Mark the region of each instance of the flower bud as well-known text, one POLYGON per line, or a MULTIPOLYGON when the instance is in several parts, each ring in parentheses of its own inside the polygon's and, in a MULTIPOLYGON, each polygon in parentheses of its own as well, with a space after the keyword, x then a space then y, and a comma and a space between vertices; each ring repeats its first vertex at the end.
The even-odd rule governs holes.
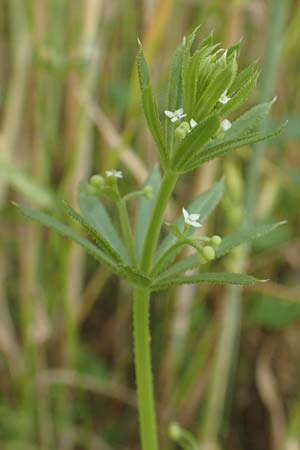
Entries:
POLYGON ((102 187, 105 183, 105 182, 104 178, 100 175, 96 174, 96 175, 91 176, 89 180, 90 185, 97 188, 102 187))
POLYGON ((213 248, 214 247, 209 246, 205 246, 204 248, 203 246, 202 253, 201 251, 203 257, 206 261, 210 261, 214 259, 215 257, 215 252, 213 248))
POLYGON ((210 242, 211 246, 215 248, 220 246, 220 245, 222 242, 222 238, 220 236, 216 235, 215 235, 211 238, 210 242))
POLYGON ((187 134, 188 134, 190 130, 190 126, 189 123, 184 121, 175 129, 175 136, 180 139, 184 139, 187 134))
POLYGON ((150 185, 146 185, 144 188, 144 194, 147 199, 152 199, 153 197, 153 189, 150 185))
POLYGON ((179 426, 175 423, 171 423, 169 426, 168 430, 170 438, 176 440, 180 438, 181 434, 181 430, 179 426))

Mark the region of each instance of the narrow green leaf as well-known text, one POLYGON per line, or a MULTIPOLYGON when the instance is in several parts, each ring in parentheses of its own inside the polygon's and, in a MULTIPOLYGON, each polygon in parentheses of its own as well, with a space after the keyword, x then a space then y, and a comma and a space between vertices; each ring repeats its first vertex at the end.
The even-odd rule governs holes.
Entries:
POLYGON ((197 121, 201 120, 202 116, 207 116, 212 110, 217 103, 221 95, 229 88, 233 81, 235 77, 236 73, 236 59, 235 55, 233 55, 230 62, 223 69, 222 67, 223 61, 221 57, 215 65, 215 73, 213 77, 211 77, 210 81, 207 87, 202 94, 198 100, 193 112, 193 118, 197 121))
POLYGON ((87 239, 76 232, 70 227, 59 222, 51 216, 47 214, 29 209, 19 205, 15 205, 24 216, 41 224, 57 232, 61 235, 70 239, 78 244, 87 251, 87 253, 94 257, 98 261, 108 267, 112 272, 125 279, 137 285, 145 287, 149 285, 151 280, 144 274, 124 264, 117 264, 94 244, 87 239))
POLYGON ((172 161, 172 167, 175 171, 179 170, 180 172, 181 167, 187 165, 193 158, 194 154, 200 150, 216 133, 219 127, 220 123, 219 118, 217 114, 213 114, 207 118, 202 121, 186 136, 181 144, 176 151, 172 161))
POLYGON ((219 258, 223 256, 239 245, 251 242, 273 231, 280 226, 286 223, 285 221, 283 221, 273 224, 262 224, 254 225, 250 227, 244 227, 239 230, 238 231, 227 236, 223 239, 221 245, 216 250, 216 258, 219 258))
POLYGON ((269 133, 254 133, 234 140, 221 142, 217 140, 213 143, 209 144, 209 147, 205 147, 198 153, 190 164, 183 167, 180 170, 181 173, 185 173, 195 169, 205 162, 209 161, 222 156, 236 149, 239 149, 248 145, 263 141, 271 138, 280 134, 285 126, 284 123, 281 127, 274 131, 269 133))
POLYGON ((257 64, 255 61, 254 63, 250 65, 236 75, 236 77, 228 90, 228 93, 229 97, 233 97, 245 84, 249 82, 249 81, 257 72, 256 66, 257 64))
POLYGON ((190 84, 189 71, 189 67, 191 59, 191 48, 195 39, 200 26, 198 26, 185 40, 185 45, 183 54, 182 73, 183 94, 184 96, 184 104, 187 111, 191 111, 191 101, 192 101, 190 93, 191 89, 190 84))
POLYGON ((151 86, 150 81, 149 73, 146 61, 144 57, 142 46, 140 46, 137 58, 138 71, 141 93, 143 107, 146 120, 160 156, 161 162, 164 168, 168 168, 169 159, 166 147, 164 142, 163 137, 162 129, 157 110, 156 102, 155 101, 151 86))
MULTIPOLYGON (((217 183, 213 185, 210 189, 199 195, 188 207, 188 211, 192 213, 196 213, 200 214, 200 222, 203 222, 216 207, 220 201, 223 195, 224 191, 224 184, 223 179, 217 183)), ((159 247, 156 254, 155 261, 157 262, 162 256, 175 242, 176 238, 173 234, 169 233, 163 241, 159 247)), ((180 231, 183 231, 184 225, 184 220, 182 216, 180 216, 175 223, 178 227, 180 231)), ((193 231, 191 229, 191 234, 193 231)))
POLYGON ((100 233, 89 223, 79 214, 67 203, 63 202, 65 209, 69 216, 83 227, 89 236, 103 252, 117 263, 122 263, 124 262, 119 254, 112 248, 110 244, 104 236, 100 233))
MULTIPOLYGON (((259 73, 257 70, 248 80, 244 82, 237 92, 233 94, 230 100, 227 104, 223 105, 220 104, 220 106, 218 109, 223 116, 227 116, 247 101, 250 95, 256 86, 259 75, 259 73)), ((228 93, 230 98, 231 93, 228 93)))
MULTIPOLYGON (((232 126, 226 133, 222 141, 223 142, 231 141, 233 139, 239 138, 244 136, 254 131, 263 120, 266 119, 269 114, 274 101, 273 99, 272 101, 254 106, 236 120, 233 122, 232 126)), ((210 145, 213 147, 213 143, 210 145)))
MULTIPOLYGON (((277 228, 285 223, 284 221, 273 224, 260 224, 249 227, 242 228, 236 232, 223 238, 221 245, 216 250, 216 259, 218 259, 226 254, 239 245, 249 243, 268 234, 277 228)), ((160 275, 161 279, 178 276, 180 274, 182 274, 189 270, 199 267, 199 259, 198 254, 194 254, 176 263, 171 267, 160 275)))
MULTIPOLYGON (((182 63, 183 59, 184 43, 182 43, 176 50, 173 57, 171 64, 169 76, 168 88, 167 101, 167 110, 172 111, 172 112, 181 107, 182 97, 182 63)), ((171 155, 174 143, 174 132, 175 124, 173 123, 167 117, 166 124, 166 134, 167 148, 170 149, 171 155)))
POLYGON ((78 201, 81 213, 88 223, 94 227, 100 234, 104 236, 114 250, 122 256, 123 260, 128 262, 128 256, 122 242, 121 241, 119 235, 114 227, 110 218, 104 206, 99 198, 89 193, 88 188, 88 184, 85 180, 79 183, 78 196, 78 201))
POLYGON ((136 248, 138 260, 139 260, 141 256, 145 238, 155 201, 160 186, 161 178, 159 169, 155 167, 151 172, 145 184, 151 186, 153 190, 153 199, 148 199, 142 196, 139 200, 139 203, 137 211, 136 220, 136 248))
POLYGON ((159 279, 152 283, 151 288, 152 291, 158 291, 167 289, 176 286, 186 284, 200 284, 204 283, 215 284, 224 284, 239 285, 250 286, 262 280, 259 280, 252 276, 236 273, 231 273, 221 272, 219 273, 202 273, 195 275, 183 277, 170 278, 161 280, 159 279))

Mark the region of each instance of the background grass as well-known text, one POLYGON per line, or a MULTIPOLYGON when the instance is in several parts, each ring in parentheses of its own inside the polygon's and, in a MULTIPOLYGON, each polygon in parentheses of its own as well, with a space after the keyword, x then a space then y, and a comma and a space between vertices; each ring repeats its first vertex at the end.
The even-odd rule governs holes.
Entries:
POLYGON ((270 281, 251 289, 183 286, 167 294, 157 294, 152 306, 153 354, 162 448, 175 448, 166 435, 167 424, 173 420, 192 431, 204 449, 259 450, 300 450, 300 364, 299 356, 300 286, 299 282, 300 254, 299 228, 300 172, 300 51, 300 3, 296 0, 173 1, 169 0, 117 1, 93 0, 0 0, 0 151, 1 254, 0 268, 0 448, 6 450, 101 450, 139 448, 132 353, 130 290, 71 243, 21 218, 10 205, 12 200, 62 216, 59 199, 63 198, 76 207, 77 182, 93 173, 119 166, 126 174, 121 184, 125 192, 142 183, 149 168, 156 164, 156 153, 142 117, 135 69, 136 37, 142 39, 162 111, 165 104, 166 81, 170 56, 184 34, 200 23, 202 37, 212 30, 224 48, 243 37, 240 68, 257 58, 262 69, 261 83, 249 103, 278 96, 271 121, 278 123, 290 119, 283 135, 262 147, 243 150, 221 161, 208 163, 191 175, 182 177, 169 212, 169 219, 178 215, 182 206, 197 194, 207 189, 225 173, 227 192, 218 213, 205 224, 205 233, 222 235, 231 231, 244 221, 275 221, 284 219, 289 222, 250 248, 241 248, 222 261, 214 264, 214 269, 243 270, 270 281))

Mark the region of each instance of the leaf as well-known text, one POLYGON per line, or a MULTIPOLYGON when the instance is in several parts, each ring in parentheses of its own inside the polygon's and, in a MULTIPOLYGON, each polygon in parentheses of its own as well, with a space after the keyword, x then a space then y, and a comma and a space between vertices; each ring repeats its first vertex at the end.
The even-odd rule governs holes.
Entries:
POLYGON ((254 63, 250 65, 240 72, 237 75, 235 79, 230 87, 228 91, 228 96, 233 97, 243 86, 249 82, 249 81, 257 71, 256 67, 257 63, 255 61, 254 63))
POLYGON ((70 227, 59 222, 49 215, 41 212, 32 210, 19 205, 15 205, 25 217, 33 220, 57 232, 61 235, 70 239, 77 243, 98 261, 108 267, 112 272, 125 279, 137 285, 145 287, 150 284, 150 279, 143 273, 124 264, 117 264, 96 246, 87 239, 76 232, 70 227))
POLYGON ((222 140, 222 142, 227 142, 233 139, 239 138, 248 134, 252 131, 254 131, 263 120, 266 119, 269 114, 274 101, 273 99, 272 101, 254 106, 240 117, 234 121, 231 128, 226 132, 225 136, 222 140))
MULTIPOLYGON (((184 41, 176 50, 173 57, 171 64, 169 76, 167 100, 167 110, 174 111, 181 106, 182 96, 182 66, 184 46, 184 41)), ((170 121, 172 120, 166 120, 166 134, 167 148, 170 149, 170 153, 172 154, 173 145, 174 141, 174 132, 175 124, 170 121)))
POLYGON ((103 252, 117 263, 122 263, 123 261, 121 257, 111 246, 104 236, 100 233, 90 224, 79 214, 67 203, 63 202, 66 211, 70 217, 81 225, 85 230, 90 237, 103 252))
POLYGON ((156 103, 154 97, 151 86, 150 81, 149 73, 146 61, 144 57, 143 50, 141 45, 139 42, 139 49, 137 59, 138 71, 140 86, 143 107, 146 120, 149 128, 157 147, 163 167, 168 169, 169 159, 168 155, 163 138, 162 129, 160 121, 158 115, 156 103))
POLYGON ((226 116, 231 113, 244 103, 246 102, 256 85, 260 73, 259 71, 255 71, 250 78, 243 83, 236 93, 231 96, 230 92, 228 92, 229 97, 231 97, 230 101, 226 104, 219 107, 220 114, 226 116))
POLYGON ((189 73, 189 67, 191 59, 191 48, 193 43, 195 39, 200 26, 197 26, 194 30, 185 40, 185 45, 183 54, 182 71, 182 80, 183 88, 184 102, 186 110, 189 111, 191 110, 191 103, 192 99, 190 94, 191 90, 190 80, 189 73))
POLYGON ((205 119, 198 124, 183 140, 183 141, 176 151, 174 156, 172 160, 172 169, 175 171, 180 170, 182 166, 189 163, 193 157, 195 153, 201 149, 216 133, 219 127, 220 123, 219 118, 217 114, 212 114, 211 116, 205 119))
MULTIPOLYGON (((189 212, 196 213, 200 214, 200 222, 204 221, 209 215, 216 207, 220 201, 223 195, 224 191, 224 183, 222 179, 221 181, 215 184, 208 190, 201 194, 190 204, 188 208, 189 212)), ((157 262, 161 257, 176 240, 176 237, 170 232, 163 241, 158 249, 156 254, 155 261, 157 262)), ((182 216, 175 222, 181 232, 183 231, 184 225, 184 220, 182 216)), ((191 228, 191 234, 193 231, 191 228)))
POLYGON ((254 225, 250 227, 243 227, 238 231, 227 236, 223 239, 221 244, 216 250, 216 258, 219 258, 223 256, 239 245, 251 242, 265 235, 270 233, 280 226, 286 223, 285 221, 283 221, 273 224, 262 224, 254 225))
POLYGON ((258 282, 264 280, 259 280, 252 276, 236 273, 231 273, 222 272, 218 273, 202 273, 195 275, 182 277, 158 279, 154 281, 150 287, 152 291, 157 291, 167 289, 176 286, 186 284, 200 284, 204 283, 215 284, 222 284, 241 285, 248 286, 253 285, 258 282))
POLYGON ((226 68, 221 68, 223 63, 222 56, 215 65, 214 76, 212 76, 208 85, 198 100, 193 112, 193 118, 198 122, 203 116, 207 116, 212 110, 217 103, 221 95, 229 88, 233 81, 235 77, 236 73, 236 56, 235 54, 231 56, 231 59, 225 67, 226 68))
MULTIPOLYGON (((282 221, 274 224, 263 224, 255 225, 250 227, 246 227, 234 233, 223 238, 221 245, 216 250, 216 259, 220 258, 229 252, 234 248, 242 244, 249 243, 270 233, 280 226, 287 222, 282 221)), ((173 277, 186 272, 187 270, 191 270, 199 266, 199 259, 198 254, 194 254, 176 263, 171 267, 160 275, 160 278, 166 278, 173 277)))
POLYGON ((215 142, 210 144, 206 146, 195 156, 194 160, 190 164, 185 166, 180 169, 180 173, 185 173, 193 170, 198 167, 202 164, 213 159, 223 156, 228 153, 236 149, 239 149, 248 145, 263 141, 271 138, 280 134, 286 124, 283 124, 282 126, 275 130, 269 133, 255 133, 244 136, 240 138, 227 141, 215 140, 215 142))
POLYGON ((136 221, 136 245, 137 257, 139 261, 142 253, 145 238, 148 227, 150 220, 156 197, 159 190, 161 179, 160 172, 158 168, 154 168, 151 172, 145 184, 151 186, 153 190, 153 199, 148 199, 142 196, 139 200, 139 205, 137 210, 136 221))
POLYGON ((96 229, 98 233, 102 234, 106 239, 114 250, 121 255, 124 261, 128 262, 128 256, 126 251, 115 228, 114 227, 108 214, 103 204, 99 198, 93 195, 88 192, 88 184, 86 181, 82 181, 79 185, 78 196, 78 200, 82 216, 86 219, 86 221, 96 229))

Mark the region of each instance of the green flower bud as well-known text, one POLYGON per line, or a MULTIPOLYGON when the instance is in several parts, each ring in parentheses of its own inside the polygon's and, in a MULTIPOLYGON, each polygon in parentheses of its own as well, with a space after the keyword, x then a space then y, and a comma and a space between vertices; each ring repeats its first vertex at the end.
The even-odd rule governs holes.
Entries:
POLYGON ((170 438, 175 440, 179 439, 182 433, 180 427, 175 423, 171 423, 169 426, 168 430, 170 438))
POLYGON ((150 185, 146 185, 144 188, 144 194, 147 199, 152 199, 153 197, 153 189, 150 185))
POLYGON ((94 187, 102 187, 105 183, 105 182, 104 178, 100 175, 96 174, 96 175, 91 176, 89 180, 90 185, 94 187))
POLYGON ((219 247, 222 242, 222 238, 220 236, 216 235, 215 235, 211 238, 210 243, 214 248, 219 247))
POLYGON ((184 139, 186 135, 187 135, 190 130, 190 126, 188 122, 182 122, 175 130, 175 136, 180 139, 184 139))
POLYGON ((203 248, 201 253, 204 258, 206 261, 210 261, 214 259, 215 257, 215 252, 213 248, 214 247, 208 246, 203 247, 203 248))

